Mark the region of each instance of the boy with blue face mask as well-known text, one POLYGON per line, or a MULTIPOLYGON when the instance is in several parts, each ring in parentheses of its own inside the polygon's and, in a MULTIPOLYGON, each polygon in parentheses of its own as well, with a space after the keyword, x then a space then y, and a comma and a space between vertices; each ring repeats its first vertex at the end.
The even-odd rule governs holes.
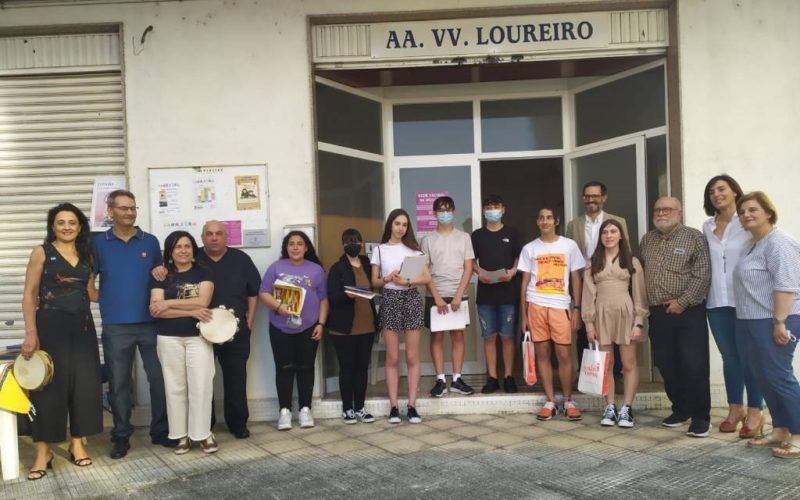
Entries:
POLYGON ((503 363, 504 367, 503 388, 506 393, 517 393, 517 387, 512 374, 514 362, 517 305, 519 301, 519 284, 514 279, 522 243, 518 230, 503 224, 502 219, 505 212, 505 204, 499 195, 488 195, 483 202, 483 215, 486 222, 485 226, 474 231, 471 236, 476 262, 474 269, 478 276, 477 295, 476 300, 479 320, 484 341, 484 350, 487 366, 487 381, 481 392, 485 394, 493 393, 500 388, 497 365, 497 336, 501 339, 503 363), (497 271, 504 271, 503 275, 497 276, 497 271))
MULTIPOLYGON (((458 311, 466 297, 466 291, 472 272, 474 255, 470 236, 453 225, 455 205, 453 199, 448 196, 436 198, 433 205, 437 220, 437 227, 436 231, 424 237, 420 246, 422 251, 427 257, 432 280, 427 286, 429 294, 426 298, 426 327, 431 327, 430 314, 445 314, 448 310, 448 303, 451 311, 458 311), (436 305, 436 313, 430 310, 436 305)), ((460 377, 464 359, 464 330, 451 330, 452 380, 449 391, 469 395, 475 391, 460 377)), ((437 375, 436 383, 430 392, 433 397, 442 397, 447 389, 444 366, 444 331, 431 332, 431 355, 437 375)))

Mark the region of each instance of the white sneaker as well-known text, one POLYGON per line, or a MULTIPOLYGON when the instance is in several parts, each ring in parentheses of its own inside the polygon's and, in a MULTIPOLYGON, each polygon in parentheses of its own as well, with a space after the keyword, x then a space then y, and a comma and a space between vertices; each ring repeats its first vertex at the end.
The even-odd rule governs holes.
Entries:
POLYGON ((278 430, 290 430, 292 427, 292 420, 291 422, 292 417, 291 410, 287 408, 282 408, 280 411, 280 415, 277 426, 278 430))
POLYGON ((304 407, 300 409, 298 418, 299 422, 301 428, 311 428, 315 426, 314 420, 309 407, 304 407))

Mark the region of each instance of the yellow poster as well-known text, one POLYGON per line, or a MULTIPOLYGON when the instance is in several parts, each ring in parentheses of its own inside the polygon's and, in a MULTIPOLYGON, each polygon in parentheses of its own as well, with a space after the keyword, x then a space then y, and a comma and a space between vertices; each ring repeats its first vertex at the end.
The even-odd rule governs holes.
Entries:
POLYGON ((258 176, 236 176, 235 180, 236 200, 237 210, 258 210, 261 206, 259 184, 258 176))
POLYGON ((536 292, 546 294, 566 294, 566 276, 567 270, 565 254, 544 254, 536 257, 536 292))

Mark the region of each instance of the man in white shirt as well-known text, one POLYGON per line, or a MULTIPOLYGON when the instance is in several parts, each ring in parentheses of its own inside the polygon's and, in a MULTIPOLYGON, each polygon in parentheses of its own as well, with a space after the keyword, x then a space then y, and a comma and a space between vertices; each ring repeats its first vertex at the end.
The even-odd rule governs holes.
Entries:
MULTIPOLYGON (((438 314, 456 313, 463 307, 462 303, 466 298, 466 291, 473 269, 474 254, 470 235, 454 227, 453 223, 455 207, 453 199, 448 196, 436 198, 433 205, 437 220, 437 231, 423 237, 420 247, 427 258, 432 280, 427 285, 428 291, 425 310, 426 327, 431 328, 431 315, 438 314)), ((463 330, 450 330, 452 369, 452 379, 449 391, 469 395, 475 391, 461 378, 465 347, 463 330)), ((447 389, 444 368, 444 335, 447 331, 431 331, 430 347, 437 378, 434 386, 430 392, 433 397, 442 397, 447 389)))
MULTIPOLYGON (((585 209, 585 214, 577 217, 569 222, 566 229, 565 236, 576 242, 586 261, 590 261, 599 240, 599 228, 605 220, 609 219, 618 221, 622 227, 624 240, 629 246, 628 232, 626 222, 624 218, 605 212, 603 208, 607 198, 607 188, 604 183, 597 181, 588 181, 583 188, 583 201, 585 209)), ((576 344, 578 360, 580 360, 584 349, 588 348, 588 343, 585 329, 582 325, 578 331, 576 344)), ((614 373, 617 375, 621 374, 621 365, 617 348, 615 346, 615 360, 614 373)))
POLYGON ((538 210, 537 225, 540 231, 540 237, 524 246, 518 262, 518 271, 522 272, 521 293, 521 313, 523 330, 531 332, 532 339, 536 344, 536 364, 547 400, 536 416, 540 420, 549 420, 559 411, 554 394, 551 358, 553 350, 556 354, 562 390, 565 416, 571 420, 580 420, 583 416, 571 398, 573 379, 572 348, 572 336, 580 325, 580 310, 582 286, 581 272, 585 265, 585 260, 574 240, 559 236, 555 231, 560 221, 554 209, 547 207, 538 210), (572 292, 570 297, 570 283, 572 292))

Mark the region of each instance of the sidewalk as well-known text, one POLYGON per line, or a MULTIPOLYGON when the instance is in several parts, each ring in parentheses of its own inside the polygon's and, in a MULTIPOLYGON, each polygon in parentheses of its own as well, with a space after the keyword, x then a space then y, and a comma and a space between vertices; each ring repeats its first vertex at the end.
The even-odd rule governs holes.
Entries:
MULTIPOLYGON (((25 481, 33 450, 29 438, 20 439, 21 479, 0 485, 0 498, 53 498, 122 497, 164 499, 177 498, 299 498, 306 499, 355 497, 364 499, 417 498, 630 498, 800 498, 800 461, 773 459, 767 450, 750 450, 733 434, 722 434, 714 427, 708 439, 686 438, 684 428, 668 429, 657 426, 667 410, 636 413, 636 429, 600 428, 598 412, 587 412, 583 421, 575 423, 561 418, 539 423, 532 414, 435 416, 424 418, 423 424, 390 426, 383 417, 372 424, 345 425, 338 419, 317 420, 316 428, 278 432, 272 423, 252 423, 250 439, 237 440, 222 430, 217 433, 221 451, 205 457, 197 445, 188 455, 175 456, 170 449, 151 445, 145 429, 137 429, 127 458, 110 460, 106 436, 91 439, 89 448, 96 465, 81 470, 69 463, 65 444, 58 450, 53 471, 40 481, 25 481)), ((714 422, 721 420, 724 410, 715 410, 714 422)))

